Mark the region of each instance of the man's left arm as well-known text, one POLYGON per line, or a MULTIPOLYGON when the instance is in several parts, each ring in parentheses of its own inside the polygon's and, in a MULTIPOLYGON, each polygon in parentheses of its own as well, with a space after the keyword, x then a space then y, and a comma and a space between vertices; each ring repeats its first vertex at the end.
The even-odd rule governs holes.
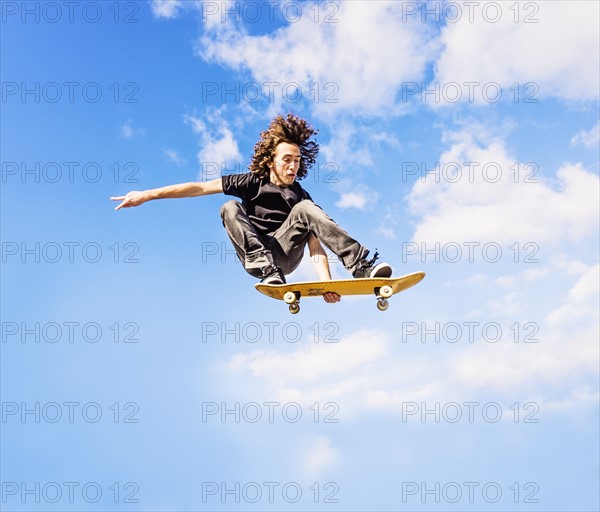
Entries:
MULTIPOLYGON (((331 280, 331 275, 327 255, 319 240, 311 233, 308 240, 309 254, 320 280, 325 281, 331 280)), ((340 296, 335 293, 329 292, 323 295, 325 301, 331 303, 340 302, 340 296)))

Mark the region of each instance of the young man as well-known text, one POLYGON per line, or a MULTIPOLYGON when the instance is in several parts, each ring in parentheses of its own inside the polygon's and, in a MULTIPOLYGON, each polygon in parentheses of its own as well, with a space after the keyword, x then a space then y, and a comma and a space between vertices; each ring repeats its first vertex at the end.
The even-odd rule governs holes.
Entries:
MULTIPOLYGON (((318 144, 311 139, 317 132, 304 120, 289 114, 284 118, 280 115, 274 119, 267 130, 261 133, 260 140, 255 146, 249 173, 230 175, 204 182, 191 182, 143 191, 133 191, 124 196, 110 198, 121 202, 115 209, 137 206, 154 199, 192 197, 222 193, 240 198, 241 202, 231 199, 220 208, 223 224, 246 271, 266 283, 275 284, 285 283, 285 276, 297 268, 303 256, 306 244, 321 281, 331 280, 329 265, 322 243, 335 254, 354 277, 390 277, 393 269, 386 263, 375 264, 378 255, 367 261, 369 250, 352 238, 327 215, 298 183, 315 163, 319 148, 318 144)), ((328 293, 324 297, 327 302, 338 302, 340 298, 338 294, 328 293)))

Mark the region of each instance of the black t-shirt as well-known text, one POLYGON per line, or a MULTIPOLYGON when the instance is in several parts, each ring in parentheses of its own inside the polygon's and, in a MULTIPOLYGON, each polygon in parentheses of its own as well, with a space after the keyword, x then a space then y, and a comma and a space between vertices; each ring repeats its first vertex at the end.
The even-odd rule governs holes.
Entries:
POLYGON ((261 235, 275 232, 282 224, 288 216, 293 206, 305 199, 313 200, 309 194, 302 188, 298 182, 294 182, 290 187, 279 187, 271 183, 267 178, 261 179, 249 172, 243 174, 223 175, 222 180, 224 194, 240 198, 245 207, 251 221, 261 235))

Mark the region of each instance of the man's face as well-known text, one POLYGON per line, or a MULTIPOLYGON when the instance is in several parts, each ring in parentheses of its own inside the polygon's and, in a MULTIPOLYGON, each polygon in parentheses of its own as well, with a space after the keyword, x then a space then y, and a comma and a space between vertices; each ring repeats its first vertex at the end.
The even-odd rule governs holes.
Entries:
POLYGON ((270 170, 270 181, 275 185, 282 187, 291 186, 294 182, 299 169, 301 157, 300 150, 298 145, 282 142, 276 146, 270 170))

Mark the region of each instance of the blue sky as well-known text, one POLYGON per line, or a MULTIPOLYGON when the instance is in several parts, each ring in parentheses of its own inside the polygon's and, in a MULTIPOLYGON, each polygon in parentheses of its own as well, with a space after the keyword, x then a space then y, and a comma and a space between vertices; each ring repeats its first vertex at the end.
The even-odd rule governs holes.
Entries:
MULTIPOLYGON (((311 2, 2 2, 1 22, 2 120, 2 214, 1 473, 3 510, 332 510, 488 510, 575 511, 599 510, 598 321, 599 26, 597 2, 311 2), (371 297, 345 298, 336 306, 306 298, 299 315, 290 315, 285 304, 260 295, 235 258, 218 216, 223 196, 156 202, 115 213, 111 195, 244 171, 259 135, 274 115, 291 111, 308 119, 319 130, 320 158, 303 185, 337 222, 393 265, 397 275, 423 270, 428 276, 416 287, 392 298, 387 313, 378 312, 371 297)), ((307 259, 290 279, 316 278, 307 259)), ((348 276, 332 255, 333 275, 348 276)))

